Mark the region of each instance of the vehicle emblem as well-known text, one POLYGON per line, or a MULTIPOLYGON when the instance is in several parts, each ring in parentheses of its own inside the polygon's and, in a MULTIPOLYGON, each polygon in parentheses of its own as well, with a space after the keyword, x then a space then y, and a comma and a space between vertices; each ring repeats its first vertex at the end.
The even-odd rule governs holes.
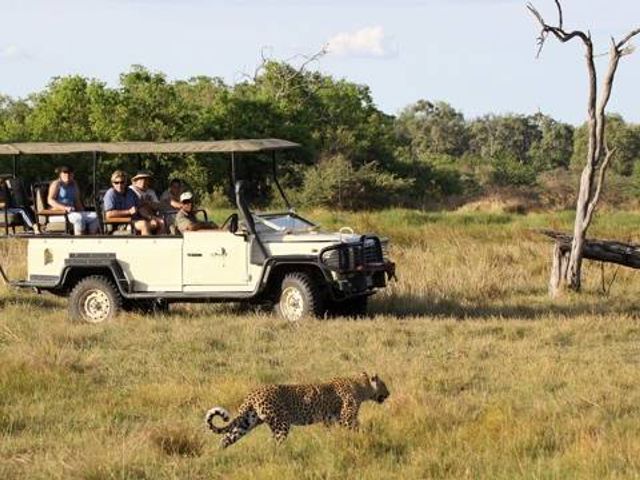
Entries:
POLYGON ((44 250, 44 264, 47 265, 53 263, 53 255, 51 251, 48 248, 44 250))

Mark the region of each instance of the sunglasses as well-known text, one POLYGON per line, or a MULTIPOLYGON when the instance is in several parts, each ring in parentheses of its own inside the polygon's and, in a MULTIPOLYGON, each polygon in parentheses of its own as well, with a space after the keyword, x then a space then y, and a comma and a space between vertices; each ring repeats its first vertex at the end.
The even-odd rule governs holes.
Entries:
POLYGON ((126 182, 122 181, 115 181, 113 182, 112 183, 112 184, 117 185, 123 184, 126 182))

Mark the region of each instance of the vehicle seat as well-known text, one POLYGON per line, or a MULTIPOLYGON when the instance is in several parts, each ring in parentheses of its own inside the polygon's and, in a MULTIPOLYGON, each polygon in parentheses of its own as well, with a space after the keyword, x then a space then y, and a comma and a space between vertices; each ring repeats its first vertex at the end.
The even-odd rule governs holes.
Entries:
POLYGON ((47 233, 70 233, 72 229, 66 213, 60 212, 60 211, 48 208, 47 201, 49 186, 49 182, 41 182, 32 184, 32 194, 37 221, 40 226, 44 227, 47 233), (65 216, 65 222, 50 222, 50 216, 65 216))
POLYGON ((132 223, 132 219, 130 216, 107 219, 104 207, 104 197, 107 191, 106 189, 99 192, 98 204, 100 207, 100 214, 101 222, 103 226, 102 230, 109 235, 133 235, 134 229, 132 223))
POLYGON ((12 175, 4 175, 0 175, 0 206, 2 210, 0 217, 0 227, 4 228, 5 235, 9 236, 9 228, 14 235, 16 227, 23 226, 24 228, 24 223, 21 215, 13 212, 9 212, 9 209, 13 207, 13 199, 8 182, 12 175))

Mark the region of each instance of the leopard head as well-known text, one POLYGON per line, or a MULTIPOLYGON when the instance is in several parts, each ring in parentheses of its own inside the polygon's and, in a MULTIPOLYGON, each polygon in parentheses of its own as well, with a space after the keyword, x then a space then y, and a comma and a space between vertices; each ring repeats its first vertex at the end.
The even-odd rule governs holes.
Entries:
POLYGON ((383 403, 387 399, 390 394, 388 389, 386 385, 382 379, 376 374, 370 376, 365 373, 370 389, 370 399, 375 401, 379 403, 383 403))

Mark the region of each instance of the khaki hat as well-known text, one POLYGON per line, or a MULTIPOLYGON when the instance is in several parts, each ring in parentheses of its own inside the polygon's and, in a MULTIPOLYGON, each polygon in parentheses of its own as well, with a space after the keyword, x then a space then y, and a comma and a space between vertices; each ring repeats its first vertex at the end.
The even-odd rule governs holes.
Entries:
POLYGON ((180 202, 182 202, 191 201, 193 198, 193 194, 190 192, 189 191, 182 193, 180 196, 180 202))
POLYGON ((134 182, 140 179, 145 178, 152 178, 152 174, 150 172, 140 171, 142 172, 138 172, 135 176, 131 178, 131 181, 134 182))

